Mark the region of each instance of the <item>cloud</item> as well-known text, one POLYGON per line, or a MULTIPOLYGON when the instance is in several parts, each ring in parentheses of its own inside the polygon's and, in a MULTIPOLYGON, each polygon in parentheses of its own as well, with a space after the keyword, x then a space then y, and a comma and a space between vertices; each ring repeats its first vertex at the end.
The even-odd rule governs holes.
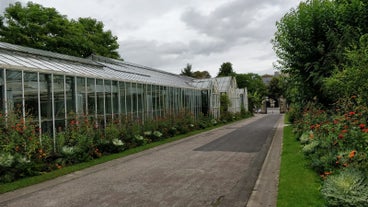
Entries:
POLYGON ((266 1, 252 1, 236 0, 224 4, 208 14, 203 14, 196 9, 190 8, 182 14, 182 21, 185 22, 188 27, 198 32, 213 38, 221 39, 233 45, 245 43, 252 41, 266 41, 272 34, 274 23, 273 21, 280 11, 278 6, 266 1))
MULTIPOLYGON (((272 63, 276 60, 270 41, 276 29, 275 24, 292 6, 296 6, 300 0, 259 0, 255 1, 247 0, 157 0, 153 1, 149 0, 122 0, 118 1, 108 0, 64 0, 60 1, 48 0, 31 0, 46 7, 53 7, 62 14, 74 19, 81 17, 91 17, 103 22, 106 30, 111 30, 114 35, 118 36, 120 46, 119 54, 127 61, 162 69, 178 74, 188 63, 192 64, 194 70, 208 70, 212 75, 216 75, 221 64, 228 61, 233 63, 234 69, 240 73, 272 70, 272 63)), ((14 3, 17 0, 0 0, 0 9, 10 2, 14 3)), ((20 0, 24 3, 29 0, 20 0)))
POLYGON ((10 4, 15 4, 13 3, 17 2, 17 0, 1 0, 0 3, 0 14, 2 15, 5 10, 9 5, 10 4))

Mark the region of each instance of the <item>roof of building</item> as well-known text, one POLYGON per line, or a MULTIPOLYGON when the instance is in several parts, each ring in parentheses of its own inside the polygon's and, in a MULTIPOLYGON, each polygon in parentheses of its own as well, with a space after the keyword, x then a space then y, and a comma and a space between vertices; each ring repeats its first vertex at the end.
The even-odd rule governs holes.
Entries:
POLYGON ((15 69, 20 69, 48 73, 52 73, 77 76, 124 81, 145 83, 186 88, 196 88, 191 84, 193 79, 164 71, 123 61, 97 56, 93 56, 85 59, 52 52, 35 49, 6 43, 0 42, 0 68, 15 69))

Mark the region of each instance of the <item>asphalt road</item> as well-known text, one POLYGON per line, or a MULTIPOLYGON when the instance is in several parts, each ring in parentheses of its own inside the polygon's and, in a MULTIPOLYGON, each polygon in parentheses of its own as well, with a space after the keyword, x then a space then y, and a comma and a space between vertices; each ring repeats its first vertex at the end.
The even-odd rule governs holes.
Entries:
POLYGON ((276 125, 281 116, 276 114, 258 115, 250 119, 238 122, 178 141, 164 145, 130 156, 112 161, 33 186, 0 195, 0 206, 33 206, 37 207, 50 206, 134 206, 245 206, 253 189, 274 134, 276 125))

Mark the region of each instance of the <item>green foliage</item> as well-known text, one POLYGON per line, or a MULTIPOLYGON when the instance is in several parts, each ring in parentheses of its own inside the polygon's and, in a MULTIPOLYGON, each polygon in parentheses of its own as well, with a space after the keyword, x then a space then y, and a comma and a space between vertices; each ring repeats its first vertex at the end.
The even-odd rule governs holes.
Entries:
POLYGON ((232 64, 230 62, 226 62, 222 64, 219 70, 217 77, 219 77, 234 76, 235 74, 235 72, 233 71, 232 64))
POLYGON ((298 94, 302 100, 311 101, 315 96, 323 103, 328 102, 328 97, 321 93, 323 79, 331 75, 336 65, 339 65, 340 49, 338 40, 340 35, 334 31, 338 30, 337 26, 336 17, 337 13, 333 2, 328 0, 313 0, 300 3, 297 9, 290 10, 277 24, 277 31, 273 40, 274 48, 279 59, 279 66, 283 72, 288 74, 297 81, 301 81, 302 84, 296 89, 299 91, 308 91, 303 94, 298 94))
POLYGON ((342 171, 338 174, 329 176, 324 183, 323 187, 321 191, 323 195, 327 200, 328 206, 335 207, 363 207, 368 206, 368 183, 364 174, 356 170, 352 169, 347 169, 342 171))
POLYGON ((286 96, 285 92, 287 87, 286 82, 286 81, 285 77, 280 76, 276 76, 272 78, 268 86, 267 87, 268 97, 274 99, 274 100, 278 100, 281 96, 286 97, 286 96))
POLYGON ((93 54, 114 58, 120 58, 116 50, 118 49, 117 37, 112 35, 111 31, 103 31, 103 23, 91 18, 81 18, 77 21, 73 20, 68 20, 66 16, 60 14, 53 8, 47 8, 35 3, 29 2, 23 7, 21 3, 17 2, 6 9, 0 25, 0 40, 6 42, 30 47, 45 50, 56 52, 79 57, 87 57, 93 54))
POLYGON ((188 76, 189 77, 193 77, 192 65, 188 63, 184 69, 182 71, 181 69, 181 73, 180 75, 188 76))
POLYGON ((236 79, 238 86, 238 88, 244 88, 246 87, 248 91, 248 95, 249 109, 251 110, 258 109, 261 105, 263 99, 267 94, 267 87, 262 80, 261 76, 257 74, 253 73, 249 73, 245 74, 236 74, 236 79))
POLYGON ((229 111, 228 110, 228 109, 231 103, 231 102, 227 94, 226 93, 222 93, 220 97, 220 107, 221 113, 219 114, 223 114, 229 111))
POLYGON ((368 33, 367 35, 363 35, 360 39, 359 45, 356 46, 352 49, 347 52, 347 59, 348 61, 343 70, 338 71, 329 78, 325 79, 325 89, 329 96, 338 98, 347 97, 356 96, 356 100, 359 105, 368 106, 368 81, 367 83, 368 75, 368 33))
POLYGON ((294 121, 294 130, 296 135, 300 136, 299 140, 302 145, 302 150, 310 162, 310 166, 326 180, 324 187, 322 191, 330 206, 366 206, 368 187, 367 183, 368 167, 368 129, 367 127, 368 107, 357 104, 356 97, 353 97, 345 100, 340 100, 336 105, 334 109, 328 111, 322 110, 314 104, 308 104, 304 109, 301 117, 297 117, 294 121), (359 176, 355 173, 359 171, 359 176))
POLYGON ((195 71, 194 73, 193 71, 193 76, 191 77, 198 79, 202 79, 211 78, 211 76, 208 71, 195 71))
POLYGON ((282 71, 290 76, 289 81, 289 95, 293 101, 303 104, 309 101, 316 100, 326 106, 331 104, 344 94, 343 86, 348 84, 348 88, 356 88, 351 80, 346 84, 340 84, 342 80, 346 77, 349 72, 344 67, 348 66, 348 68, 354 67, 349 64, 353 55, 356 60, 362 57, 351 53, 346 56, 346 50, 351 50, 359 41, 362 35, 368 33, 368 5, 365 1, 359 0, 310 0, 305 2, 300 3, 298 7, 289 11, 277 24, 277 29, 273 41, 274 49, 279 59, 278 66, 282 71), (332 84, 339 84, 336 91, 332 90, 332 84), (328 89, 325 88, 326 78, 333 76, 333 78, 327 81, 328 89))

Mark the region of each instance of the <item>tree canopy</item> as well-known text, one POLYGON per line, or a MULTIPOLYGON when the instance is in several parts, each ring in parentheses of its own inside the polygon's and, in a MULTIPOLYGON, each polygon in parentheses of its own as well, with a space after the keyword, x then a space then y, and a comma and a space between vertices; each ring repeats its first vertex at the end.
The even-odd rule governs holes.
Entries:
POLYGON ((226 62, 222 64, 219 70, 219 72, 217 76, 218 77, 230 76, 234 76, 235 74, 232 67, 232 63, 228 62, 226 62))
POLYGON ((193 77, 192 65, 188 63, 187 64, 185 68, 181 70, 181 74, 180 75, 191 77, 193 77))
POLYGON ((260 75, 253 73, 249 73, 245 74, 236 74, 236 79, 238 86, 238 88, 247 88, 248 92, 249 103, 250 109, 254 109, 259 107, 260 106, 263 99, 267 94, 267 88, 262 79, 260 75))
POLYGON ((193 78, 200 79, 212 78, 211 77, 211 76, 208 71, 195 71, 193 74, 193 78))
POLYGON ((64 15, 62 15, 53 8, 46 8, 39 4, 29 2, 24 6, 18 2, 9 6, 5 11, 4 16, 1 17, 0 26, 0 40, 4 42, 45 50, 66 54, 79 57, 87 57, 93 54, 114 58, 120 57, 116 50, 120 47, 117 42, 117 37, 112 35, 111 31, 104 31, 104 23, 91 18, 80 18, 77 20, 70 20, 64 15))
POLYGON ((299 4, 298 8, 290 10, 276 25, 277 30, 273 39, 273 43, 274 49, 279 59, 278 66, 282 71, 290 76, 289 82, 294 91, 294 99, 303 102, 317 100, 324 105, 330 105, 334 100, 324 89, 324 84, 325 80, 333 75, 337 71, 341 71, 346 61, 346 50, 359 42, 359 38, 364 34, 368 32, 368 5, 365 1, 359 0, 309 0, 299 4))

